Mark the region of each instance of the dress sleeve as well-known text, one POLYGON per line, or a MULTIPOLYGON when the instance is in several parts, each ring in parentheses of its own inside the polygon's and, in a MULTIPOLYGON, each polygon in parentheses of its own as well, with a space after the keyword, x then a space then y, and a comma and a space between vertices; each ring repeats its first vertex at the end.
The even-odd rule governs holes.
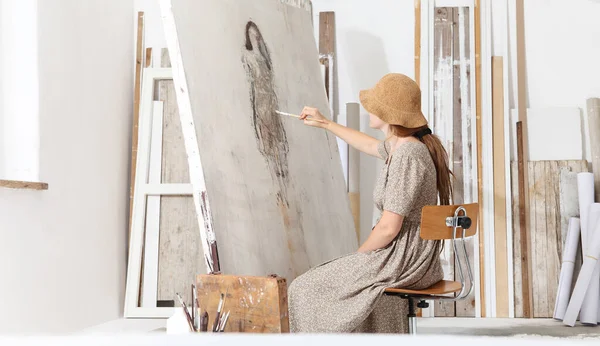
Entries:
POLYGON ((424 165, 416 158, 405 155, 398 157, 393 157, 388 172, 388 180, 386 186, 383 205, 383 209, 403 216, 408 216, 422 192, 421 187, 425 180, 426 173, 424 165))
POLYGON ((383 160, 387 160, 388 156, 389 156, 388 151, 388 149, 385 141, 380 141, 377 147, 378 152, 382 158, 383 160))

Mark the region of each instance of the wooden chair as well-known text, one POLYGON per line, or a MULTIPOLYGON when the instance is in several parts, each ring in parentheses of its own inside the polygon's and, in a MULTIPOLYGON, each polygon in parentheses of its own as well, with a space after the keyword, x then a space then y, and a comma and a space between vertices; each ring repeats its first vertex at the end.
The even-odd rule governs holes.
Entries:
POLYGON ((425 300, 438 300, 457 301, 465 298, 473 291, 473 275, 464 239, 474 236, 477 230, 478 206, 475 202, 474 204, 447 206, 427 206, 422 209, 420 238, 428 240, 452 240, 456 267, 459 274, 460 281, 454 281, 442 280, 428 288, 420 290, 389 288, 385 290, 384 295, 399 297, 408 301, 409 309, 408 317, 409 327, 409 334, 416 334, 417 328, 416 324, 415 301, 418 308, 426 308, 430 305, 425 300), (462 271, 465 266, 469 279, 469 286, 462 271), (458 242, 462 243, 463 257, 459 253, 458 242))

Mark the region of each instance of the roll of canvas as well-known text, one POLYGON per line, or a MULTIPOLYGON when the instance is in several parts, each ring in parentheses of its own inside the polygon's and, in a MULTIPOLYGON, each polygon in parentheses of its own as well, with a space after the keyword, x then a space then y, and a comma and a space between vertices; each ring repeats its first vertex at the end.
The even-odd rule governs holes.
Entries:
MULTIPOLYGON (((588 250, 584 258, 582 267, 579 275, 570 301, 564 316, 563 321, 564 324, 570 326, 574 326, 579 312, 583 313, 582 305, 584 305, 584 297, 592 279, 595 268, 598 263, 598 259, 600 256, 600 223, 596 223, 593 232, 594 236, 587 248, 588 250)), ((593 308, 597 313, 597 306, 593 308)))
MULTIPOLYGON (((580 321, 585 324, 597 324, 598 320, 598 308, 600 305, 600 266, 597 264, 594 269, 589 286, 586 292, 584 300, 584 307, 582 307, 580 315, 580 321)), ((600 237, 600 228, 593 227, 598 223, 598 219, 600 216, 600 203, 593 203, 587 208, 588 212, 587 219, 588 217, 587 225, 588 239, 594 239, 600 237)), ((592 256, 597 259, 597 256, 592 256)))
POLYGON ((556 301, 553 319, 561 320, 563 319, 568 305, 571 293, 571 288, 573 281, 573 274, 580 234, 580 222, 579 218, 570 218, 568 228, 567 238, 564 250, 556 301))
POLYGON ((582 249, 584 257, 587 253, 586 250, 589 243, 587 228, 588 222, 589 206, 594 203, 594 180, 593 173, 585 172, 577 174, 578 186, 578 192, 579 204, 581 227, 581 233, 582 249))

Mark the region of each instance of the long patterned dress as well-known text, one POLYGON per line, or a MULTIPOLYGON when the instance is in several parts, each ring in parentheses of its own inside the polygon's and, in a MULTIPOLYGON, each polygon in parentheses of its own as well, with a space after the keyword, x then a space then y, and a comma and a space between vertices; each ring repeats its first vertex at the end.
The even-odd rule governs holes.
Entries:
POLYGON ((297 278, 289 286, 288 297, 291 332, 312 333, 408 333, 407 319, 408 307, 406 300, 383 295, 385 288, 425 289, 444 278, 439 256, 441 248, 441 242, 420 239, 420 222, 421 210, 424 206, 437 204, 436 171, 427 147, 421 142, 407 142, 402 144, 390 155, 388 146, 382 141, 378 146, 379 153, 386 162, 378 178, 374 191, 374 202, 379 211, 387 210, 404 216, 402 227, 397 237, 387 247, 366 253, 351 253, 315 267, 297 278))

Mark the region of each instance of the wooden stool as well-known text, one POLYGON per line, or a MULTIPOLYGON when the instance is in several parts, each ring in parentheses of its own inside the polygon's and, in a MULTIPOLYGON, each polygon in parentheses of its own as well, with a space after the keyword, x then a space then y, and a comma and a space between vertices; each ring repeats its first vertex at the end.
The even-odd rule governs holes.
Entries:
POLYGON ((473 275, 464 239, 474 236, 477 230, 478 205, 474 203, 460 206, 425 206, 422 211, 420 237, 426 240, 452 240, 456 266, 457 264, 460 281, 451 281, 443 280, 425 289, 419 290, 389 288, 385 290, 384 295, 395 296, 408 300, 409 310, 408 316, 409 328, 409 334, 416 334, 416 323, 415 300, 418 308, 426 308, 430 305, 425 300, 441 300, 456 301, 466 298, 473 289, 473 275), (469 285, 467 286, 462 266, 466 267, 469 279, 469 285), (460 257, 458 242, 461 242, 464 255, 460 257))

